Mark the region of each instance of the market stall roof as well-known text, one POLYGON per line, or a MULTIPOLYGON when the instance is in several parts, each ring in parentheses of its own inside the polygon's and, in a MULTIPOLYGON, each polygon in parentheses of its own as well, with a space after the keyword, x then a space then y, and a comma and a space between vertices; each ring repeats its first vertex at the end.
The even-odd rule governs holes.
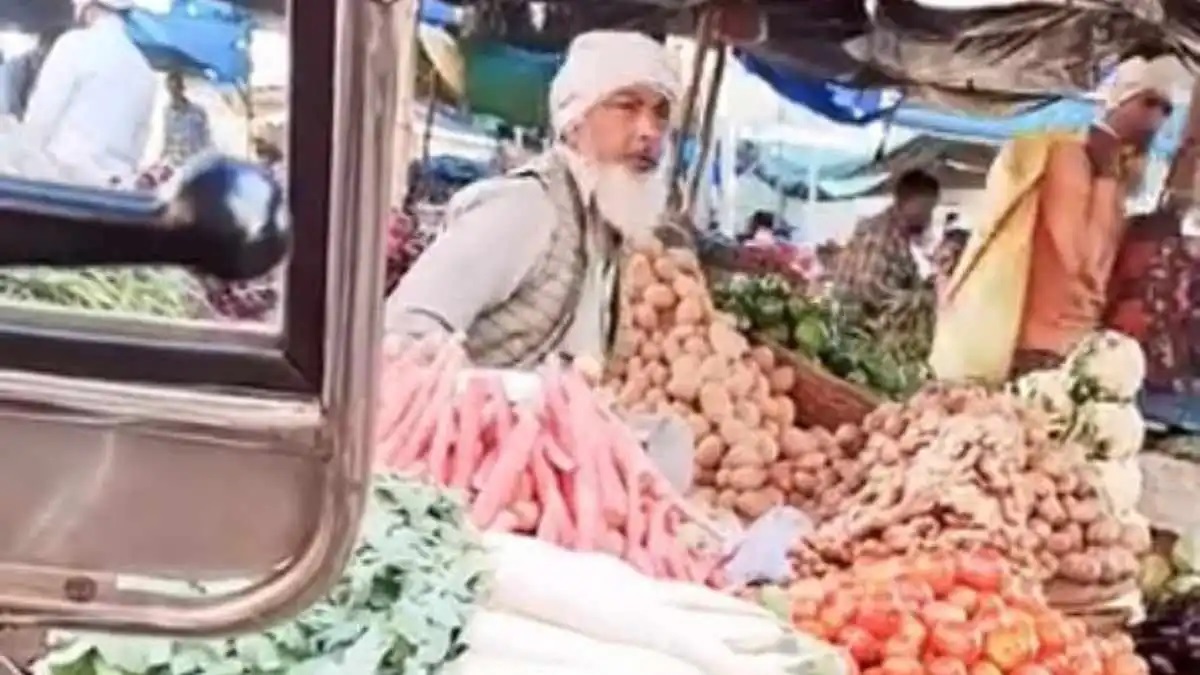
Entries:
MULTIPOLYGON (((813 0, 759 0, 765 21, 765 39, 744 48, 757 59, 780 68, 832 81, 868 87, 899 87, 909 97, 951 108, 997 111, 1071 91, 1092 91, 1098 83, 1102 72, 1122 55, 1151 44, 1171 50, 1193 65, 1200 59, 1200 3, 1186 0, 813 0)), ((626 26, 652 32, 669 24, 667 17, 700 3, 690 0, 601 3, 569 0, 547 3, 548 12, 537 20, 524 4, 503 0, 463 0, 475 9, 474 30, 524 46, 560 46, 581 30, 594 26, 626 26)), ((688 27, 671 23, 673 29, 686 31, 688 27)))

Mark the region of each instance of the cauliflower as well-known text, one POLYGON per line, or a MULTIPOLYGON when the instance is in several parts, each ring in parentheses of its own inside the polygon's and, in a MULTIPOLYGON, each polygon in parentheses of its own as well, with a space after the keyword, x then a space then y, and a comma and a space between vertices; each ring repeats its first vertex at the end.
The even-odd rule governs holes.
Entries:
POLYGON ((1087 447, 1089 459, 1116 460, 1132 457, 1141 450, 1145 437, 1145 423, 1138 409, 1133 404, 1093 401, 1080 406, 1075 424, 1070 433, 1069 438, 1087 447))
POLYGON ((1075 381, 1073 393, 1079 401, 1096 400, 1130 401, 1141 389, 1146 369, 1145 357, 1139 344, 1133 339, 1119 332, 1107 330, 1089 336, 1080 343, 1068 357, 1063 367, 1075 381))
POLYGON ((1044 370, 1029 373, 1018 379, 1013 385, 1013 393, 1031 407, 1047 415, 1053 432, 1063 433, 1072 423, 1075 415, 1075 404, 1071 397, 1072 379, 1062 370, 1044 370))
POLYGON ((1140 466, 1135 457, 1121 460, 1098 461, 1091 463, 1098 475, 1098 481, 1103 495, 1111 507, 1113 514, 1124 522, 1136 522, 1137 515, 1136 510, 1142 493, 1143 478, 1140 466))

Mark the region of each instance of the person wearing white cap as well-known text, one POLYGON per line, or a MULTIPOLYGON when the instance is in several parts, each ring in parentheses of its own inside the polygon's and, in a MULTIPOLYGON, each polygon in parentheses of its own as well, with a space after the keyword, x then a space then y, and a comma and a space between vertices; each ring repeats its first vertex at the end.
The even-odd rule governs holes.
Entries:
POLYGON ((548 105, 555 141, 552 148, 516 171, 472 185, 453 197, 447 209, 447 227, 401 281, 386 303, 386 331, 411 339, 431 333, 464 333, 468 353, 478 365, 497 367, 530 366, 552 355, 604 359, 613 338, 618 256, 623 242, 650 235, 665 213, 667 183, 659 169, 672 109, 681 94, 678 76, 664 47, 644 34, 598 30, 575 38, 551 86, 548 105))
POLYGON ((940 378, 998 381, 1033 370, 1057 366, 1081 340, 1101 328, 1110 276, 1125 232, 1125 198, 1141 185, 1143 159, 1155 135, 1171 114, 1178 67, 1174 59, 1135 57, 1120 63, 1103 97, 1103 109, 1096 122, 1083 134, 1051 132, 1014 139, 1002 150, 988 175, 986 209, 971 220, 976 223, 961 260, 947 284, 935 334, 931 365, 940 378))
POLYGON ((148 62, 126 33, 122 14, 134 7, 133 0, 74 0, 75 17, 80 26, 63 34, 50 50, 35 83, 23 120, 27 139, 38 145, 62 167, 64 181, 106 185, 131 178, 137 170, 148 139, 158 85, 157 78, 148 62))

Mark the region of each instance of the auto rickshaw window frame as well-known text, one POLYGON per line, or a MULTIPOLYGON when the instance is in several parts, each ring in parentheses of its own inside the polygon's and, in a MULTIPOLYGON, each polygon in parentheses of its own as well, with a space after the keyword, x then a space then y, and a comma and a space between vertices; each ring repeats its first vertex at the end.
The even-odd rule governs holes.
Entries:
MULTIPOLYGON (((293 249, 283 268, 287 286, 282 296, 282 329, 276 334, 232 326, 194 326, 138 317, 83 314, 51 309, 7 306, 0 308, 0 368, 104 380, 171 385, 205 385, 310 395, 320 393, 323 373, 333 147, 335 34, 338 3, 293 1, 286 3, 290 70, 292 74, 287 97, 286 193, 293 232, 293 249)), ((0 223, 28 216, 0 206, 0 223)))

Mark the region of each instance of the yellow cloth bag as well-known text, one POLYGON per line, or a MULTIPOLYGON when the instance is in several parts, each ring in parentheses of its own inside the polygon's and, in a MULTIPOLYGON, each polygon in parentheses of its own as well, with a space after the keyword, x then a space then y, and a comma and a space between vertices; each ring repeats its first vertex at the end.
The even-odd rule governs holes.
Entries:
POLYGON ((938 379, 949 381, 972 381, 999 383, 1007 380, 1021 327, 1030 270, 1033 233, 1038 214, 1039 186, 1052 146, 1061 141, 1078 141, 1080 136, 1074 133, 1053 132, 1016 138, 1005 145, 990 168, 986 181, 984 200, 977 211, 972 231, 960 262, 946 287, 938 312, 929 365, 938 379))

